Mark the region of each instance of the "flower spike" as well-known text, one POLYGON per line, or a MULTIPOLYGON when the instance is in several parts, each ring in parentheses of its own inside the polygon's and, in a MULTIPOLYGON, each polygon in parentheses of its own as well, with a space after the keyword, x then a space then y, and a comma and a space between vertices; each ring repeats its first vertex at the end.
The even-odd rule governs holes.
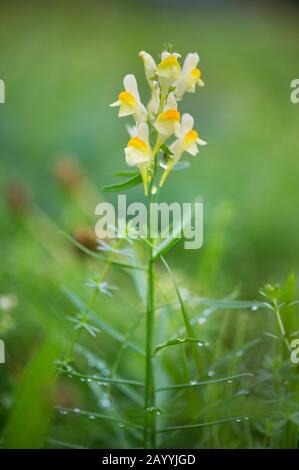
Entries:
POLYGON ((161 177, 159 187, 163 185, 171 170, 185 152, 195 156, 199 151, 198 146, 207 144, 199 136, 194 128, 194 119, 190 114, 186 113, 181 117, 178 107, 178 103, 186 92, 194 93, 197 86, 204 86, 198 66, 200 56, 196 53, 188 53, 181 68, 180 61, 180 54, 166 51, 162 52, 161 59, 158 64, 148 52, 141 50, 139 56, 143 62, 146 79, 151 91, 151 96, 146 108, 140 98, 137 82, 135 76, 131 74, 126 75, 123 81, 124 89, 120 93, 117 100, 109 106, 119 106, 119 117, 133 116, 134 125, 127 126, 130 138, 125 149, 125 157, 127 165, 137 167, 140 172, 143 182, 145 195, 148 193, 148 183, 151 182, 152 194, 156 191, 155 177, 157 172, 163 163, 164 172, 161 177))

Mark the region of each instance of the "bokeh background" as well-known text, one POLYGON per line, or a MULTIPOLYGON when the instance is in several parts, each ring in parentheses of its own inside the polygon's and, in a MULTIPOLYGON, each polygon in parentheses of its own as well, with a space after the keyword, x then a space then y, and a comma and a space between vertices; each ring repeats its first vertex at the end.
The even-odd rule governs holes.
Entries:
MULTIPOLYGON (((290 82, 299 76, 299 6, 297 2, 170 1, 77 1, 0 2, 0 77, 6 83, 6 103, 0 106, 0 210, 1 224, 0 295, 13 294, 16 305, 9 318, 3 317, 0 336, 7 340, 8 370, 0 371, 2 402, 2 427, 10 408, 20 375, 47 330, 57 331, 57 320, 72 311, 61 289, 62 284, 77 287, 95 267, 71 248, 59 230, 77 234, 80 241, 89 235, 95 224, 94 207, 102 199, 101 186, 116 181, 113 172, 126 169, 123 153, 127 135, 124 123, 108 105, 115 100, 122 86, 122 76, 133 72, 139 80, 141 93, 146 97, 148 93, 138 52, 143 48, 156 58, 167 42, 183 55, 190 51, 198 51, 201 57, 200 65, 206 85, 196 96, 188 94, 181 109, 192 113, 201 136, 209 142, 198 158, 190 158, 191 168, 171 175, 163 191, 164 200, 191 201, 199 197, 204 201, 205 213, 204 247, 197 252, 188 252, 177 246, 170 258, 181 279, 198 293, 220 297, 237 288, 242 298, 256 298, 260 287, 267 282, 280 282, 293 272, 298 272, 299 250, 298 202, 299 198, 299 106, 290 102, 290 82), (72 189, 78 175, 83 174, 79 189, 72 189), (68 168, 75 160, 81 169, 68 168)), ((141 189, 135 189, 127 193, 130 200, 143 200, 141 189)), ((125 289, 118 303, 128 302, 127 281, 121 278, 121 286, 125 289)))

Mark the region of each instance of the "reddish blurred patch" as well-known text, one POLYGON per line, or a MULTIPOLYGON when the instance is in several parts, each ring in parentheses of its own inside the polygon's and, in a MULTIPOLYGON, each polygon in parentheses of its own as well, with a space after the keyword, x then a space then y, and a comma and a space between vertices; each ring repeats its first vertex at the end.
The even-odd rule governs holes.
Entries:
POLYGON ((63 186, 68 189, 74 189, 79 186, 82 180, 83 176, 83 171, 79 165, 73 157, 68 155, 59 159, 54 166, 53 170, 56 177, 61 184, 63 186))

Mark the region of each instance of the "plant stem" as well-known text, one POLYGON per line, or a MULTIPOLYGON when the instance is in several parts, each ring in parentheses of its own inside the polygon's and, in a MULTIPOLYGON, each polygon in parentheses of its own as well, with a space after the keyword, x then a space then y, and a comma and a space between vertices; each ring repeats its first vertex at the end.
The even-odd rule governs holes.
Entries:
POLYGON ((146 314, 146 340, 145 379, 144 410, 145 414, 144 427, 144 447, 147 448, 149 447, 156 448, 156 424, 155 411, 151 412, 150 408, 155 406, 155 386, 153 364, 153 359, 152 355, 154 339, 154 268, 153 249, 150 238, 150 205, 152 196, 151 193, 153 182, 153 177, 151 181, 149 193, 147 200, 148 204, 148 237, 150 241, 148 251, 147 293, 146 314))
POLYGON ((292 352, 292 348, 291 348, 289 343, 284 325, 281 317, 280 310, 279 306, 277 305, 277 301, 275 301, 274 304, 275 311, 278 324, 279 328, 282 338, 284 341, 289 352, 292 352))

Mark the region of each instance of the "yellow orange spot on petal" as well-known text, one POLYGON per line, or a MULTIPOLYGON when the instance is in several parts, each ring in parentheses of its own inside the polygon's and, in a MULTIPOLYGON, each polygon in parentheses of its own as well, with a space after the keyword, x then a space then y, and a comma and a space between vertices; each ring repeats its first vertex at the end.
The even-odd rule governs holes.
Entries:
POLYGON ((136 100, 133 94, 129 92, 125 91, 124 91, 120 93, 118 97, 121 102, 129 106, 135 107, 136 105, 136 100))
POLYGON ((138 137, 133 137, 133 138, 129 140, 128 145, 129 146, 141 151, 146 152, 147 152, 148 148, 146 143, 141 139, 138 137))
POLYGON ((196 141, 198 138, 199 137, 197 132, 195 130, 191 130, 185 135, 183 144, 185 145, 183 146, 187 146, 196 141))
POLYGON ((180 66, 176 57, 172 55, 168 55, 164 60, 162 60, 158 66, 158 68, 163 69, 170 67, 176 67, 180 68, 180 66))
POLYGON ((166 120, 179 121, 180 119, 180 113, 175 109, 170 109, 160 114, 159 115, 157 119, 161 121, 168 121, 166 120))
POLYGON ((194 68, 191 72, 192 77, 196 79, 202 78, 201 77, 201 70, 197 68, 194 68))

